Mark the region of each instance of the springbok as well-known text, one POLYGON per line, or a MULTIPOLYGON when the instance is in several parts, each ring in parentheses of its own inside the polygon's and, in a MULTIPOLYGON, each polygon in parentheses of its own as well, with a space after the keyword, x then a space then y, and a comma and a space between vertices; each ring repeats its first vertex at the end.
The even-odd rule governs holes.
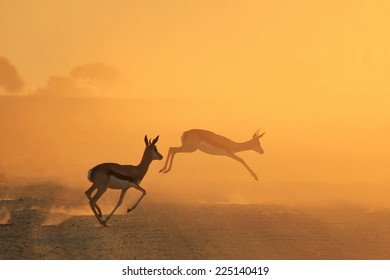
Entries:
POLYGON ((235 153, 247 150, 254 150, 260 154, 264 153, 259 140, 265 133, 260 134, 258 129, 250 140, 243 142, 235 142, 225 137, 206 130, 197 129, 193 129, 184 132, 181 137, 182 147, 169 147, 168 153, 164 167, 159 171, 166 173, 171 170, 174 157, 176 153, 192 153, 198 149, 203 152, 213 155, 222 155, 227 156, 243 164, 253 177, 258 180, 257 176, 249 166, 245 162, 242 158, 238 157, 235 153))
POLYGON ((144 177, 152 160, 160 160, 164 157, 159 153, 155 144, 158 141, 159 135, 154 140, 148 139, 146 135, 145 136, 144 141, 146 145, 141 162, 138 166, 128 165, 122 165, 115 163, 103 163, 96 166, 89 170, 88 175, 89 181, 93 183, 92 185, 85 193, 89 201, 90 207, 101 225, 106 226, 108 221, 121 204, 126 193, 129 188, 133 187, 142 192, 142 194, 132 207, 128 208, 127 213, 135 209, 142 199, 146 194, 146 191, 139 184, 144 177), (120 189, 121 191, 120 197, 118 203, 112 211, 103 222, 102 217, 102 212, 100 208, 97 204, 97 202, 108 189, 120 189), (91 194, 97 189, 96 193, 92 198, 91 194))

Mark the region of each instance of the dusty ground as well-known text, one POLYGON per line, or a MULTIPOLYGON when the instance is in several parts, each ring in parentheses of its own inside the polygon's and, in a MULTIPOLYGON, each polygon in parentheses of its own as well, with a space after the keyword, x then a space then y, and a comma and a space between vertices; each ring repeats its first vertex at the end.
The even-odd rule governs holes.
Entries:
POLYGON ((100 227, 87 205, 87 201, 82 192, 48 184, 44 185, 12 187, 0 186, 0 259, 390 259, 390 210, 370 210, 358 207, 307 208, 264 205, 161 204, 155 203, 146 197, 137 209, 128 215, 124 214, 126 207, 122 206, 119 212, 110 220, 110 227, 100 227))

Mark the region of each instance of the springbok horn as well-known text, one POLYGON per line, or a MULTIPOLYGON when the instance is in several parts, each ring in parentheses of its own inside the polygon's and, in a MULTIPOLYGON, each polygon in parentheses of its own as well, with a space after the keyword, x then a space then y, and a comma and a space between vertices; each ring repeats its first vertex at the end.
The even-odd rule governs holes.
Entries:
POLYGON ((144 141, 146 145, 147 147, 148 145, 148 140, 147 135, 145 135, 144 140, 144 141))

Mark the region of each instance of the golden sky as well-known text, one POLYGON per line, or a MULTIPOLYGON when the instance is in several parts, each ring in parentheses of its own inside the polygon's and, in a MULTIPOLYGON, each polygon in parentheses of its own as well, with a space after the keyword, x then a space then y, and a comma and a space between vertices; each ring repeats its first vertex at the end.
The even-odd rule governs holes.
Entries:
POLYGON ((389 21, 387 13, 390 4, 385 1, 177 1, 72 1, 2 1, 0 13, 1 54, 16 65, 30 89, 44 85, 50 75, 65 75, 76 65, 98 61, 106 62, 119 68, 131 83, 132 95, 168 96, 189 95, 231 97, 238 95, 265 99, 272 91, 276 94, 293 95, 311 102, 319 95, 325 95, 324 99, 341 97, 341 101, 363 97, 363 93, 355 92, 364 86, 376 88, 373 98, 386 98, 386 94, 378 92, 387 89, 386 80, 390 70, 389 37, 389 21))
MULTIPOLYGON (((267 181, 374 182, 390 182, 390 140, 390 85, 388 81, 390 73, 390 19, 388 15, 390 1, 313 1, 309 0, 287 1, 129 1, 77 0, 57 1, 42 0, 32 1, 0 1, 0 56, 5 58, 15 67, 24 83, 24 89, 15 95, 32 95, 39 89, 53 90, 53 84, 67 85, 62 93, 74 96, 85 93, 73 76, 75 69, 97 63, 109 65, 105 68, 123 78, 122 96, 152 100, 157 103, 163 100, 177 100, 177 106, 170 104, 152 105, 150 110, 137 108, 136 112, 146 111, 149 118, 146 122, 154 128, 167 133, 160 141, 164 154, 170 145, 179 145, 181 131, 195 127, 210 129, 237 140, 245 140, 260 126, 267 132, 263 146, 266 153, 261 157, 248 153, 243 155, 267 181), (205 112, 207 107, 212 113, 205 112)), ((122 111, 109 114, 117 120, 136 119, 139 131, 145 124, 138 114, 122 111)), ((106 87, 101 95, 114 96, 117 88, 106 87)), ((209 165, 221 163, 196 155, 197 162, 210 161, 209 165)), ((77 121, 84 122, 81 115, 77 121)), ((232 163, 237 169, 241 167, 232 163)))

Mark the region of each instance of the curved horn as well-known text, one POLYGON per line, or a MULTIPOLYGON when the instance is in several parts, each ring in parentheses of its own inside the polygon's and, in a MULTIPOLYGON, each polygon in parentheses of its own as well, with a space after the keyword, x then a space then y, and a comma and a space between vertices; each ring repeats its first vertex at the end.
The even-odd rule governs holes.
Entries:
POLYGON ((144 140, 144 141, 146 145, 147 147, 148 145, 148 139, 147 135, 145 135, 144 140))

